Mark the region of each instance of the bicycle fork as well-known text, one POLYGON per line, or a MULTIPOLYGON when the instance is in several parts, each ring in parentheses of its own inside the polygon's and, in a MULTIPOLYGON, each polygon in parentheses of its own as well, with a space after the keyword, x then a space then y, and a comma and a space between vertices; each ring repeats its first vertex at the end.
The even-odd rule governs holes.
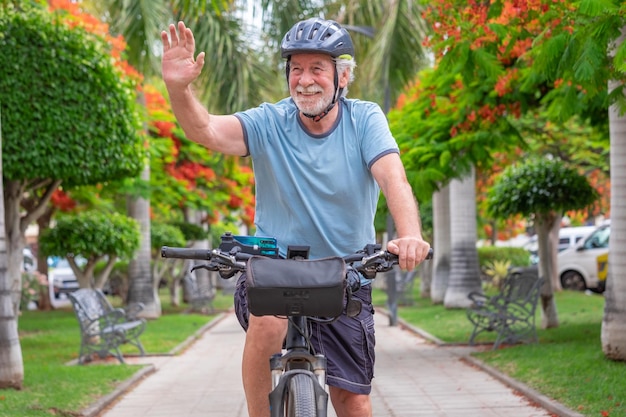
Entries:
POLYGON ((325 390, 326 378, 326 358, 320 354, 312 354, 309 349, 308 344, 309 329, 306 317, 300 316, 293 316, 288 319, 293 321, 289 323, 285 344, 286 353, 273 355, 270 359, 270 364, 272 384, 272 390, 269 396, 271 417, 284 417, 284 406, 289 388, 291 379, 296 375, 302 374, 313 380, 315 406, 318 417, 327 417, 328 394, 325 390))

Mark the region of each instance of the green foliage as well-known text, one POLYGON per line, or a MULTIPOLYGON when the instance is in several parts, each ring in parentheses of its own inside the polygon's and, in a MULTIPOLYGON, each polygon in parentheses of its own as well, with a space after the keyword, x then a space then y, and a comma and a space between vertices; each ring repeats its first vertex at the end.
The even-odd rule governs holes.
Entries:
POLYGON ((0 102, 2 106, 3 148, 3 175, 9 179, 60 179, 70 185, 90 184, 138 174, 141 168, 144 150, 138 133, 139 121, 134 84, 115 66, 109 52, 109 46, 104 40, 79 28, 69 28, 44 10, 28 8, 25 12, 17 12, 9 7, 0 11, 0 83, 0 102))
POLYGON ((586 120, 580 117, 574 117, 564 123, 552 123, 548 121, 546 112, 540 110, 536 112, 529 111, 514 123, 528 142, 529 148, 527 155, 556 155, 570 166, 581 168, 588 172, 596 168, 608 174, 609 170, 609 139, 608 126, 604 124, 593 126, 586 120))
POLYGON ((597 198, 597 193, 589 183, 586 178, 573 169, 566 166, 561 160, 542 158, 534 159, 515 165, 507 167, 503 173, 497 178, 493 187, 489 190, 487 199, 489 212, 496 217, 505 218, 518 214, 529 216, 534 214, 563 213, 567 211, 584 209, 593 203, 597 198))
POLYGON ((478 255, 480 268, 484 270, 489 264, 493 264, 497 262, 510 262, 511 267, 524 267, 530 265, 530 258, 529 253, 526 249, 519 247, 508 247, 504 246, 500 247, 496 246, 485 246, 478 248, 478 255))
POLYGON ((487 263, 484 273, 489 277, 490 277, 491 283, 495 288, 500 288, 502 282, 506 277, 508 275, 511 264, 510 260, 504 260, 500 261, 496 260, 495 261, 487 263))
POLYGON ((496 107, 500 105, 499 101, 486 86, 486 80, 476 81, 466 89, 455 91, 462 79, 451 70, 437 70, 429 69, 418 73, 418 81, 407 93, 408 98, 405 104, 389 113, 390 127, 400 146, 402 158, 415 193, 420 201, 430 198, 431 193, 454 178, 460 178, 467 174, 472 166, 490 165, 496 152, 507 151, 524 144, 516 128, 512 125, 508 116, 497 116, 496 107), (477 109, 481 106, 486 106, 480 116, 477 109), (469 119, 475 120, 472 128, 467 124, 469 119))
POLYGON ((195 241, 204 240, 209 237, 209 233, 201 226, 193 223, 183 222, 177 222, 173 224, 182 231, 184 238, 188 241, 195 241))
POLYGON ((168 224, 158 223, 151 221, 151 246, 153 250, 158 252, 162 246, 186 247, 187 241, 180 228, 176 226, 168 224))
MULTIPOLYGON (((577 114, 601 122, 606 118, 606 112, 609 104, 618 100, 616 95, 608 95, 607 86, 608 80, 626 80, 626 72, 623 58, 626 54, 626 43, 622 43, 612 56, 607 53, 607 47, 620 36, 620 31, 626 24, 626 4, 619 0, 583 0, 576 2, 578 7, 567 7, 567 1, 560 5, 554 4, 545 19, 552 22, 541 35, 537 37, 529 54, 533 64, 525 73, 522 84, 525 89, 535 89, 542 86, 549 85, 555 87, 542 100, 553 119, 564 121, 577 114)), ((619 96, 623 97, 623 93, 619 91, 619 96)))
POLYGON ((138 249, 140 236, 139 226, 136 220, 117 213, 103 213, 89 211, 70 216, 61 217, 53 228, 48 229, 41 233, 39 242, 41 250, 48 256, 69 256, 67 254, 80 255, 88 259, 96 259, 106 255, 113 255, 123 259, 130 259, 138 249))

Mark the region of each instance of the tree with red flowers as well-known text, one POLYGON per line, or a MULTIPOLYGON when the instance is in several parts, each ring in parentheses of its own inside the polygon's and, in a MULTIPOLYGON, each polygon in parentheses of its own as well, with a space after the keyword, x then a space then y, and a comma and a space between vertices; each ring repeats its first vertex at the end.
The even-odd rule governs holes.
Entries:
MULTIPOLYGON (((588 138, 600 132, 605 144, 608 134, 607 111, 612 104, 609 119, 613 125, 611 136, 623 130, 617 126, 626 123, 618 110, 626 108, 623 84, 626 79, 626 45, 622 42, 626 25, 626 4, 617 0, 582 0, 573 2, 546 0, 498 0, 487 2, 472 0, 432 0, 424 17, 429 21, 433 31, 427 42, 434 54, 435 68, 420 74, 399 105, 398 111, 392 118, 409 169, 420 172, 422 189, 430 191, 451 178, 461 176, 473 165, 483 167, 491 165, 496 151, 507 152, 517 148, 527 149, 528 132, 520 124, 522 115, 539 115, 544 122, 541 131, 546 133, 551 122, 559 129, 574 120, 582 127, 596 130, 588 138)), ((612 188, 612 218, 616 218, 616 202, 624 201, 614 194, 620 187, 612 188)), ((617 320, 611 320, 612 335, 618 335, 617 320)), ((626 299, 625 285, 621 290, 619 299, 626 299)), ((612 166, 624 166, 619 157, 612 166)), ((537 141, 542 139, 542 133, 533 136, 537 141)), ((607 149, 605 145, 599 148, 601 154, 607 149)), ((621 138, 615 145, 620 145, 625 141, 621 138)), ((611 158, 622 153, 611 152, 611 158)), ((616 256, 618 263, 625 256, 616 256)), ((625 270, 626 265, 619 265, 620 270, 625 270)), ((613 306, 625 304, 616 302, 613 306)))
POLYGON ((162 93, 155 87, 147 85, 145 89, 146 103, 148 112, 151 138, 151 187, 159 192, 159 198, 152 202, 153 215, 159 216, 166 221, 183 220, 185 211, 191 209, 212 214, 205 221, 210 225, 221 221, 235 224, 241 221, 247 226, 252 226, 254 215, 253 176, 251 168, 244 164, 242 158, 224 157, 211 151, 204 147, 186 139, 182 130, 178 126, 169 106, 162 93))
MULTIPOLYGON (((552 120, 561 129, 574 113, 557 112, 549 104, 550 100, 578 91, 583 92, 584 88, 569 81, 547 78, 537 70, 536 52, 541 44, 552 37, 554 30, 566 31, 568 27, 561 19, 571 7, 565 3, 539 0, 507 0, 490 2, 437 0, 429 3, 425 17, 431 25, 433 33, 425 42, 434 52, 435 68, 422 72, 400 102, 397 112, 391 115, 392 128, 405 152, 404 157, 408 169, 419 171, 417 189, 427 194, 452 178, 462 177, 473 165, 486 172, 495 163, 494 156, 508 154, 519 149, 530 151, 528 137, 540 142, 552 120), (539 126, 524 116, 532 113, 545 123, 539 126)), ((589 126, 589 121, 601 120, 595 115, 600 108, 597 104, 598 93, 589 102, 587 115, 578 121, 583 126, 589 126)), ((569 104, 570 110, 578 104, 569 104)))

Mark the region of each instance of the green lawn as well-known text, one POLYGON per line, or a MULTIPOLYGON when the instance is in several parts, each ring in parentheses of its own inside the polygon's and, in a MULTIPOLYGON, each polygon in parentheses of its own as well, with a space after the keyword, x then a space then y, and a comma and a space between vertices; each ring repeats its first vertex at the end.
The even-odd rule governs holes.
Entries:
MULTIPOLYGON (((77 358, 80 345, 80 336, 77 322, 72 310, 69 308, 51 311, 24 311, 19 320, 19 329, 24 367, 24 386, 21 391, 7 390, 0 390, 0 417, 75 416, 80 411, 114 390, 117 385, 141 369, 140 365, 115 366, 107 365, 71 366, 66 364, 77 358)), ((167 354, 216 316, 184 312, 187 306, 172 308, 164 296, 163 301, 163 315, 157 320, 149 321, 141 339, 147 354, 167 354)), ((232 295, 218 295, 214 303, 217 310, 223 310, 232 306, 232 295)), ((137 348, 129 346, 122 349, 125 354, 137 354, 137 348)))
MULTIPOLYGON (((474 354, 481 361, 522 382, 545 395, 586 416, 626 416, 626 363, 606 360, 602 352, 600 338, 604 299, 601 295, 567 291, 555 294, 560 326, 549 330, 538 329, 539 344, 522 344, 493 351, 489 350, 474 354)), ((464 310, 449 310, 440 305, 433 305, 429 300, 421 299, 416 291, 413 305, 399 307, 399 318, 447 343, 467 343, 472 330, 471 324, 466 317, 464 310)), ((386 296, 378 289, 374 301, 384 306, 386 296)), ((478 342, 494 342, 495 335, 487 332, 478 342)), ((541 312, 537 313, 538 328, 541 322, 541 312)))

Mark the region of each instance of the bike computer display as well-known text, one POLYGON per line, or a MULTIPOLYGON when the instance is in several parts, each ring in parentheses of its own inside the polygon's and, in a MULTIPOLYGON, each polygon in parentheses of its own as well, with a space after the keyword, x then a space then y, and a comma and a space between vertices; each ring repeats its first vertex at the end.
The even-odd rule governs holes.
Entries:
POLYGON ((271 237, 249 236, 240 236, 227 232, 221 236, 220 250, 230 252, 234 247, 239 247, 240 251, 246 253, 253 255, 259 255, 277 258, 279 254, 279 252, 276 239, 271 237))

